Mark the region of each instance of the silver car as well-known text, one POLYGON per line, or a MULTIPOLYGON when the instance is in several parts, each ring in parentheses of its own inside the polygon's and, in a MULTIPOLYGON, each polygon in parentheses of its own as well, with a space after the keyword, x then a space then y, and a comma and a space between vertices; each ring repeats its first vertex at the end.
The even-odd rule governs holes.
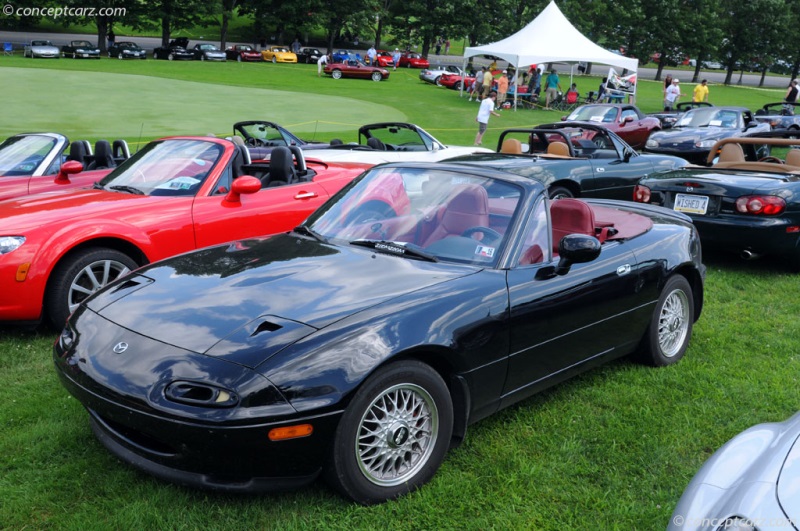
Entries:
POLYGON ((748 531, 772 529, 791 530, 800 528, 800 418, 800 411, 785 422, 756 425, 739 434, 724 445, 705 463, 684 492, 668 525, 668 531, 687 530, 720 531, 748 531))
POLYGON ((439 79, 444 74, 456 74, 460 75, 464 73, 460 67, 453 65, 432 65, 430 68, 422 69, 419 75, 420 80, 440 86, 439 79))
POLYGON ((39 58, 60 58, 60 52, 59 48, 53 45, 51 41, 47 40, 32 40, 30 44, 25 44, 23 52, 24 57, 39 58))

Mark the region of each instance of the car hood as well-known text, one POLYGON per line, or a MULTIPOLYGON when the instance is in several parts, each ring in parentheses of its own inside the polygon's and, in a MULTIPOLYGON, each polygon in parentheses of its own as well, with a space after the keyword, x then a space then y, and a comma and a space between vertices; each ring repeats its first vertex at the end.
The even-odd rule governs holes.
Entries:
POLYGON ((86 221, 93 218, 106 218, 125 222, 128 215, 140 219, 143 211, 148 205, 169 202, 192 200, 192 197, 145 196, 97 189, 74 189, 62 191, 38 194, 0 202, 0 217, 3 234, 19 233, 23 234, 31 229, 47 226, 54 227, 62 226, 67 222, 74 220, 86 221))
POLYGON ((421 261, 376 253, 368 249, 325 244, 292 234, 281 234, 274 237, 236 242, 174 257, 141 269, 88 300, 88 308, 120 326, 164 343, 195 352, 223 358, 249 367, 255 367, 286 346, 339 320, 402 295, 476 272, 474 268, 421 261))
POLYGON ((695 142, 703 140, 720 139, 725 138, 739 134, 739 130, 716 127, 690 128, 677 128, 673 127, 668 131, 662 131, 651 134, 650 139, 657 141, 662 144, 665 143, 672 143, 695 142))

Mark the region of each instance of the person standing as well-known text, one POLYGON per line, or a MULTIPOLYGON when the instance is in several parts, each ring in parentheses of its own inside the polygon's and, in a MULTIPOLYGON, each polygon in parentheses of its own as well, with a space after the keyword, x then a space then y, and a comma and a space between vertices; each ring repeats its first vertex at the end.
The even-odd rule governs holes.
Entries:
POLYGON ((441 38, 442 37, 438 37, 436 41, 435 48, 435 53, 436 55, 440 55, 441 49, 443 45, 443 42, 441 38))
POLYGON ((491 115, 500 116, 494 109, 495 102, 497 95, 496 91, 491 91, 485 99, 481 103, 476 119, 479 125, 478 132, 475 141, 475 145, 477 146, 481 145, 483 136, 488 126, 489 119, 491 115))
POLYGON ((497 106, 498 110, 502 110, 504 102, 505 103, 509 86, 509 80, 507 76, 507 71, 503 71, 503 72, 497 83, 497 106))
POLYGON ((301 44, 298 38, 296 37, 293 42, 292 41, 291 48, 292 52, 296 54, 299 53, 299 52, 301 48, 301 44))
POLYGON ((396 70, 399 63, 401 57, 401 53, 399 49, 400 48, 395 48, 395 49, 392 55, 392 59, 394 64, 393 69, 396 70))
POLYGON ((788 115, 794 115, 794 104, 798 102, 798 80, 794 78, 791 82, 784 97, 783 114, 788 115))
POLYGON ((682 94, 681 93, 678 79, 673 79, 670 87, 666 89, 665 104, 664 111, 670 111, 674 109, 675 104, 682 94))
POLYGON ((107 35, 107 47, 110 48, 115 44, 115 33, 111 30, 110 29, 107 35))
POLYGON ((322 74, 324 69, 324 66, 328 64, 329 58, 327 54, 321 54, 317 62, 318 70, 318 77, 321 77, 322 74))
POLYGON ((666 97, 667 89, 672 86, 672 83, 673 79, 671 74, 667 74, 664 80, 664 86, 662 91, 662 95, 664 103, 664 107, 666 108, 667 106, 667 102, 666 97))
POLYGON ((367 52, 368 62, 368 64, 373 66, 376 64, 377 52, 374 46, 375 45, 371 45, 367 52))
MULTIPOLYGON (((476 101, 480 101, 481 97, 482 87, 485 68, 486 67, 482 67, 480 72, 476 73, 475 78, 471 87, 470 88, 470 94, 469 101, 472 101, 474 95, 476 101)), ((466 76, 463 77, 466 79, 466 76)))
POLYGON ((707 85, 707 80, 703 79, 700 84, 699 84, 694 88, 692 102, 707 102, 709 94, 709 89, 707 85))
POLYGON ((449 55, 450 45, 450 41, 451 40, 447 39, 445 41, 445 47, 444 51, 445 55, 449 55))
POLYGON ((482 99, 486 99, 492 89, 494 80, 491 69, 485 69, 484 74, 482 85, 482 99))
POLYGON ((558 92, 562 90, 560 86, 560 81, 556 70, 552 68, 545 81, 546 99, 545 106, 545 110, 550 110, 550 104, 556 100, 558 96, 558 92))
POLYGON ((596 102, 602 103, 607 96, 606 91, 606 86, 608 78, 604 76, 598 88, 598 92, 596 102))

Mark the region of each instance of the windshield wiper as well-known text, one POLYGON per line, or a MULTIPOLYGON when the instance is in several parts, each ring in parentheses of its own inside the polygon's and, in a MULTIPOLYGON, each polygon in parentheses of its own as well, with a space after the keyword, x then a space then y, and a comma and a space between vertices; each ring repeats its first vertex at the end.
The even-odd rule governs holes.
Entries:
POLYGON ((110 186, 109 189, 114 190, 120 191, 137 195, 146 195, 143 191, 131 186, 123 185, 118 185, 114 186, 110 186))
POLYGON ((318 241, 323 243, 327 243, 327 241, 324 237, 310 229, 310 228, 304 225, 299 225, 294 228, 293 232, 314 238, 318 241))
POLYGON ((100 189, 105 190, 105 186, 101 185, 99 181, 95 182, 94 182, 92 186, 93 189, 100 189))
POLYGON ((396 242, 381 240, 358 239, 348 242, 352 245, 362 246, 391 254, 406 256, 412 258, 420 259, 432 262, 439 262, 437 257, 425 251, 420 247, 414 244, 402 242, 396 242))

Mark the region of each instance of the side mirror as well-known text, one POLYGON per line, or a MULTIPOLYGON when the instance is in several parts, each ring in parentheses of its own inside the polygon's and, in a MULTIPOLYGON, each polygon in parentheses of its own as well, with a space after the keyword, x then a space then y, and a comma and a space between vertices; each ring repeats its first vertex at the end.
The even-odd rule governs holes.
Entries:
POLYGON ((60 168, 59 172, 54 180, 55 184, 69 184, 70 181, 67 175, 76 174, 84 170, 83 164, 74 160, 63 162, 60 168))
POLYGON ((623 124, 626 124, 631 122, 635 120, 634 119, 631 115, 624 117, 622 121, 623 124))
POLYGON ((593 261, 600 255, 601 249, 601 243, 596 237, 580 234, 571 234, 563 237, 559 243, 559 262, 555 270, 555 275, 564 275, 568 273, 572 265, 578 263, 585 263, 593 261))
POLYGON ((255 177, 246 175, 244 175, 234 180, 232 184, 231 189, 225 197, 223 201, 223 205, 228 206, 238 205, 241 204, 240 196, 243 195, 257 193, 261 188, 261 181, 255 177))

